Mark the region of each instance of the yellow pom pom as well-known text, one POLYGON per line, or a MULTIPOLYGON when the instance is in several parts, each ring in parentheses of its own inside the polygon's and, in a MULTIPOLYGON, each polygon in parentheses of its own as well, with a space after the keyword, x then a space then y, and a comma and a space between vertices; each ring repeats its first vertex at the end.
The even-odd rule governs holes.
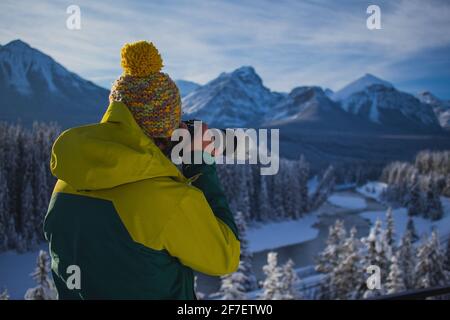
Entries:
POLYGON ((152 42, 142 41, 132 43, 128 43, 123 46, 121 50, 121 65, 124 71, 125 76, 126 75, 144 77, 154 73, 160 72, 163 65, 161 57, 158 51, 152 42))

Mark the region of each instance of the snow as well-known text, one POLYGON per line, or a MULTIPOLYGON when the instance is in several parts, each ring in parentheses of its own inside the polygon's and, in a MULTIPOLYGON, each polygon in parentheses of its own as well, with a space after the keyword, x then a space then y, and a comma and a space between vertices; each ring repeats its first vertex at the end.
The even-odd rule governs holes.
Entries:
POLYGON ((367 207, 366 200, 358 196, 333 194, 335 195, 331 195, 328 199, 328 202, 338 207, 349 209, 363 209, 367 207))
POLYGON ((313 194, 317 189, 319 181, 319 179, 317 175, 314 176, 314 177, 309 180, 307 185, 308 187, 308 191, 309 195, 313 194))
POLYGON ((387 187, 386 183, 374 181, 373 182, 369 182, 362 186, 356 189, 357 192, 366 197, 369 198, 379 201, 382 193, 387 187))
POLYGON ((377 97, 375 94, 373 97, 369 118, 372 119, 370 120, 376 123, 380 123, 380 118, 379 111, 377 105, 377 97))
MULTIPOLYGON (((421 236, 424 234, 430 234, 433 228, 436 228, 442 238, 447 238, 450 233, 450 198, 441 197, 444 208, 444 217, 437 221, 433 221, 420 217, 412 217, 418 235, 421 236)), ((399 208, 392 211, 394 220, 395 230, 398 240, 403 235, 407 225, 408 219, 407 208, 399 208)), ((386 223, 386 211, 368 211, 360 213, 361 217, 371 220, 372 225, 379 218, 385 226, 386 223)))
POLYGON ((316 238, 318 235, 318 229, 313 227, 318 220, 316 214, 310 214, 297 220, 292 220, 280 222, 276 222, 268 223, 263 225, 250 227, 247 232, 247 236, 249 244, 249 249, 252 253, 269 249, 273 249, 284 246, 301 243, 316 238))
POLYGON ((179 89, 181 97, 184 97, 188 95, 192 92, 200 87, 200 85, 194 82, 185 80, 176 80, 175 82, 177 86, 179 89))
POLYGON ((338 101, 343 100, 349 97, 353 94, 362 91, 366 88, 372 85, 377 84, 383 85, 388 88, 393 87, 390 83, 384 80, 378 78, 370 74, 367 74, 362 77, 354 81, 332 95, 333 100, 338 101))
POLYGON ((20 254, 15 251, 7 251, 0 254, 0 291, 7 289, 11 299, 23 299, 27 289, 31 288, 37 285, 30 275, 34 270, 36 266, 36 261, 40 250, 44 250, 48 252, 48 244, 43 243, 37 250, 20 254))
POLYGON ((184 118, 199 118, 208 123, 219 124, 222 126, 239 128, 240 127, 248 127, 248 124, 257 121, 276 103, 280 100, 281 95, 271 91, 263 85, 262 80, 252 67, 245 66, 228 73, 222 73, 215 79, 200 87, 182 99, 184 118))

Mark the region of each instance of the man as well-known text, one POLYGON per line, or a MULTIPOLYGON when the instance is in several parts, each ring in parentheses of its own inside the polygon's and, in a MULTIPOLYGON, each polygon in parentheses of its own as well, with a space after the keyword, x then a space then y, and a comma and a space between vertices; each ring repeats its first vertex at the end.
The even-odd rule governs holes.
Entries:
POLYGON ((195 299, 193 270, 212 275, 222 275, 234 272, 239 264, 240 246, 236 226, 218 179, 214 165, 200 164, 182 165, 182 173, 167 157, 171 132, 180 126, 181 104, 178 89, 168 75, 160 72, 162 65, 161 57, 152 43, 140 41, 123 46, 122 51, 123 75, 114 83, 110 96, 110 104, 100 123, 73 128, 62 133, 53 146, 51 164, 52 173, 58 178, 44 224, 45 235, 50 244, 53 275, 60 299, 195 299), (71 264, 80 268, 80 286, 69 285, 73 279, 71 264))

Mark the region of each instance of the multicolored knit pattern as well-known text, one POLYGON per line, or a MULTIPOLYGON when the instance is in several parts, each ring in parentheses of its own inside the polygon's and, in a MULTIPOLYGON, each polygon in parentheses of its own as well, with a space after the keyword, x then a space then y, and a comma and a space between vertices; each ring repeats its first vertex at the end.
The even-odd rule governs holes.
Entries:
POLYGON ((134 43, 125 45, 122 49, 122 66, 124 69, 124 74, 117 79, 114 83, 109 97, 110 101, 121 101, 128 107, 136 121, 146 135, 152 138, 159 138, 170 137, 172 133, 179 125, 181 118, 181 100, 179 91, 176 85, 167 74, 160 72, 162 65, 162 61, 159 54, 153 44, 145 41, 141 41, 134 43))

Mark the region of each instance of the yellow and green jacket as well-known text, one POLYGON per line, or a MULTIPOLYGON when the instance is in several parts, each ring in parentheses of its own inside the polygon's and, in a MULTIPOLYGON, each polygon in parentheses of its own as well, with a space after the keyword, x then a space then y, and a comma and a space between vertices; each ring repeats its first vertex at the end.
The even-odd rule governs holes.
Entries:
POLYGON ((184 165, 181 172, 140 129, 126 106, 119 102, 112 102, 108 108, 100 123, 73 128, 62 133, 55 142, 52 150, 51 171, 58 179, 54 189, 44 225, 45 235, 50 244, 53 275, 60 299, 195 299, 193 284, 193 270, 210 275, 222 275, 234 272, 239 264, 240 246, 236 225, 217 177, 215 165, 184 165), (66 281, 73 274, 66 269, 72 264, 80 268, 81 289, 69 290, 66 281))

